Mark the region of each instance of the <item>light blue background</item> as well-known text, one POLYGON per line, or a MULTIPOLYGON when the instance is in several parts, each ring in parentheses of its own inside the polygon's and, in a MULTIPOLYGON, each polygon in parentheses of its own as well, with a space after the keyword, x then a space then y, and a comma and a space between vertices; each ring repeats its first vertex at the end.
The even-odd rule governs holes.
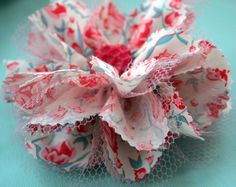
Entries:
MULTIPOLYGON (((0 187, 10 187, 14 186, 21 187, 45 187, 83 186, 87 186, 77 180, 75 176, 59 174, 40 164, 27 154, 22 144, 22 140, 17 132, 17 125, 14 116, 13 107, 0 100, 0 187)), ((230 113, 221 119, 217 124, 222 131, 220 134, 216 144, 217 148, 216 155, 213 160, 208 162, 197 165, 187 165, 180 170, 176 175, 165 184, 165 186, 187 186, 232 187, 236 185, 236 112, 234 106, 230 113)), ((236 79, 236 26, 236 0, 202 0, 193 7, 197 12, 197 18, 195 28, 195 36, 206 38, 210 39, 213 43, 220 47, 228 59, 231 64, 233 79, 236 79)), ((6 0, 0 2, 0 62, 4 59, 15 59, 23 58, 23 53, 16 49, 15 45, 11 38, 21 23, 23 23, 27 16, 34 12, 37 9, 46 5, 48 0, 6 0)), ((123 10, 127 11, 139 4, 142 0, 118 0, 116 1, 123 10)), ((233 83, 231 92, 233 107, 236 103, 236 88, 233 83)), ((3 65, 1 65, 0 74, 0 80, 2 81, 4 77, 4 72, 3 65)), ((196 153, 200 158, 202 154, 196 153)))

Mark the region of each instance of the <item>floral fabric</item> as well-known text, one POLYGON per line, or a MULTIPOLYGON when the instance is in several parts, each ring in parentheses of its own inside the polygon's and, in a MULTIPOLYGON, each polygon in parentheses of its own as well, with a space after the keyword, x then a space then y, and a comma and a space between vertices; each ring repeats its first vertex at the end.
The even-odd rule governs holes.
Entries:
POLYGON ((27 49, 38 59, 34 60, 12 60, 7 63, 7 75, 4 86, 7 100, 15 104, 28 118, 24 128, 27 136, 26 141, 27 150, 36 158, 44 161, 64 171, 69 171, 89 168, 103 161, 111 175, 115 173, 122 179, 136 181, 144 178, 158 162, 163 150, 169 147, 164 145, 167 134, 184 135, 203 140, 202 133, 204 129, 218 119, 229 107, 230 70, 222 53, 216 46, 205 40, 196 40, 188 34, 194 16, 190 7, 179 0, 148 0, 142 4, 140 9, 136 9, 128 16, 123 15, 110 0, 94 11, 90 11, 81 2, 67 1, 53 3, 29 17, 30 27, 27 36, 27 49), (103 140, 103 158, 95 162, 94 158, 99 140, 103 140), (120 57, 116 54, 123 54, 123 50, 126 55, 120 57), (95 134, 101 132, 99 136, 95 134))

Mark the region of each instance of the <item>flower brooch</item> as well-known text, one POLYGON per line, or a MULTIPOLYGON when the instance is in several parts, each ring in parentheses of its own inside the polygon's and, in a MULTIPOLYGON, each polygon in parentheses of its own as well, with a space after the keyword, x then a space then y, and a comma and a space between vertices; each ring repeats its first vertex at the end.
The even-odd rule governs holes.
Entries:
POLYGON ((30 16, 26 36, 26 48, 36 58, 28 60, 18 60, 8 61, 6 65, 7 75, 4 85, 7 100, 15 104, 20 110, 25 123, 23 128, 26 135, 26 148, 35 157, 62 171, 68 171, 90 169, 99 164, 104 164, 112 175, 117 176, 121 179, 136 181, 142 179, 151 172, 153 167, 157 164, 163 153, 175 139, 183 135, 201 139, 204 128, 216 121, 229 106, 229 68, 222 52, 207 40, 196 40, 188 34, 190 28, 194 18, 191 8, 180 0, 148 0, 128 16, 124 16, 110 0, 91 12, 81 2, 67 1, 53 3, 30 16))

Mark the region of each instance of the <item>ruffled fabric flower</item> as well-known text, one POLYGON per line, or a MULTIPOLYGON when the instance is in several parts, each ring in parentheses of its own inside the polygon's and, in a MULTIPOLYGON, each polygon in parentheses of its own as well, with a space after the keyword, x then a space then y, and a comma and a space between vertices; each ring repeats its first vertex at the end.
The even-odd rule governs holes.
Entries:
POLYGON ((91 168, 98 164, 104 163, 112 175, 117 176, 121 179, 136 181, 144 178, 158 162, 164 150, 178 137, 182 135, 200 139, 204 128, 215 122, 228 107, 229 74, 230 70, 224 57, 220 50, 208 41, 202 40, 196 40, 188 34, 194 16, 190 7, 179 0, 148 0, 128 16, 124 16, 110 0, 91 13, 81 2, 68 1, 54 3, 38 11, 29 18, 29 26, 26 39, 26 48, 38 59, 34 60, 14 60, 7 63, 7 76, 5 82, 6 99, 15 104, 22 112, 25 120, 26 146, 28 151, 36 158, 42 160, 63 171, 68 171, 91 168), (103 150, 98 159, 97 154, 98 150, 103 150))

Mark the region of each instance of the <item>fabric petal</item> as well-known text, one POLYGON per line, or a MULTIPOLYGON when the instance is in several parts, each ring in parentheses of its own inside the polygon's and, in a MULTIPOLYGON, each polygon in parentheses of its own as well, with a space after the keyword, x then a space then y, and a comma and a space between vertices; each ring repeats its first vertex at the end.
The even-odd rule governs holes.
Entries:
MULTIPOLYGON (((184 103, 188 106, 190 114, 191 114, 196 125, 200 128, 207 126, 217 119, 224 110, 228 109, 228 89, 230 84, 229 73, 229 68, 223 54, 212 44, 208 41, 203 40, 195 41, 189 36, 183 33, 177 33, 174 31, 163 31, 153 34, 148 42, 140 50, 140 52, 135 61, 133 65, 134 67, 143 62, 144 59, 148 59, 155 58, 160 64, 164 61, 165 69, 168 70, 167 75, 164 80, 172 80, 184 101, 184 103), (192 94, 189 94, 190 89, 192 94)), ((154 71, 154 76, 150 75, 151 81, 156 79, 156 72, 154 71)), ((157 74, 160 81, 161 76, 157 74)), ((154 85, 159 85, 154 81, 154 85)))
POLYGON ((113 128, 117 134, 121 135, 122 139, 128 142, 130 146, 134 147, 138 150, 148 151, 158 149, 159 146, 164 143, 164 140, 169 130, 167 123, 167 119, 162 109, 161 101, 157 98, 154 94, 150 93, 142 96, 130 98, 121 98, 113 92, 112 92, 109 98, 99 114, 102 118, 102 120, 107 122, 109 126, 113 128))
POLYGON ((104 46, 105 45, 115 45, 119 44, 121 39, 123 35, 123 30, 125 22, 125 16, 120 13, 116 6, 109 0, 105 4, 101 5, 92 15, 85 28, 84 34, 85 36, 85 41, 91 48, 95 50, 100 48, 104 46))
POLYGON ((174 87, 173 87, 167 83, 163 83, 157 88, 156 93, 162 102, 162 107, 165 112, 165 114, 168 119, 168 126, 170 129, 170 131, 181 135, 185 135, 191 137, 201 139, 203 140, 200 133, 196 127, 194 123, 191 115, 189 114, 188 109, 185 104, 183 99, 179 96, 178 92, 174 90, 174 87))
POLYGON ((146 61, 130 69, 120 76, 119 75, 116 69, 110 65, 95 57, 92 57, 92 60, 90 61, 91 65, 91 70, 92 70, 96 73, 101 73, 107 76, 107 77, 112 83, 114 88, 116 89, 117 93, 123 97, 132 97, 145 94, 147 91, 147 87, 146 83, 143 84, 146 84, 142 86, 146 87, 139 91, 138 93, 139 90, 135 90, 138 92, 133 92, 138 85, 142 83, 149 74, 152 71, 156 64, 156 60, 146 61))
POLYGON ((93 145, 94 144, 93 139, 93 132, 95 127, 95 123, 86 123, 88 124, 72 125, 67 125, 58 130, 54 133, 46 136, 29 140, 26 141, 26 147, 29 153, 33 155, 37 159, 41 160, 54 167, 62 171, 70 172, 71 171, 81 169, 85 169, 89 163, 89 161, 92 155, 93 145))
POLYGON ((188 52, 189 47, 190 47, 194 40, 191 36, 187 35, 181 31, 178 31, 170 29, 167 30, 163 29, 163 30, 153 33, 143 46, 135 53, 134 54, 134 60, 133 65, 142 61, 154 58, 158 60, 165 58, 174 59, 188 52))
POLYGON ((194 19, 194 16, 189 6, 185 4, 181 1, 171 0, 147 0, 142 4, 140 9, 136 9, 128 18, 126 24, 126 28, 127 38, 130 48, 134 51, 142 46, 146 41, 150 35, 154 32, 160 31, 162 29, 166 29, 170 28, 174 30, 176 29, 181 30, 188 31, 194 19))
POLYGON ((24 110, 30 117, 27 124, 38 124, 45 125, 52 124, 50 125, 73 123, 78 120, 82 120, 98 113, 104 105, 109 94, 109 90, 107 88, 111 83, 101 75, 90 75, 84 72, 75 70, 65 70, 63 71, 50 72, 46 73, 33 73, 17 74, 28 77, 28 80, 23 83, 20 79, 17 83, 7 81, 5 86, 7 92, 11 93, 17 106, 24 110))
POLYGON ((175 76, 171 79, 174 85, 187 106, 190 113, 193 117, 194 122, 197 126, 197 127, 202 129, 210 125, 218 119, 224 111, 226 111, 230 108, 229 97, 230 75, 230 71, 226 61, 224 57, 220 51, 213 45, 206 41, 197 41, 193 47, 201 45, 206 45, 204 52, 204 57, 205 61, 204 66, 193 71, 189 71, 188 73, 182 74, 175 76))
MULTIPOLYGON (((196 70, 201 68, 205 69, 210 68, 216 69, 225 70, 227 74, 229 68, 225 59, 221 52, 213 45, 209 41, 201 40, 194 41, 192 37, 184 33, 168 30, 163 30, 158 33, 154 33, 149 39, 145 45, 136 53, 137 57, 134 62, 130 70, 137 68, 141 64, 148 60, 152 59, 156 59, 156 64, 157 64, 145 79, 150 82, 151 81, 152 87, 159 84, 160 80, 166 81, 177 75, 182 74, 196 70)), ((121 78, 127 79, 131 73, 124 73, 121 78)))
POLYGON ((115 134, 114 130, 107 125, 107 123, 103 123, 103 127, 105 139, 104 153, 105 155, 105 163, 109 172, 114 176, 118 177, 122 180, 126 180, 137 181, 142 179, 148 174, 149 174, 156 163, 158 159, 162 154, 162 152, 157 150, 153 151, 139 151, 132 147, 126 142, 122 140, 122 139, 119 135, 115 134))
MULTIPOLYGON (((30 22, 26 29, 30 30, 23 34, 26 34, 27 43, 26 49, 32 54, 42 60, 37 63, 43 65, 47 63, 55 63, 57 67, 58 66, 64 64, 70 65, 72 67, 85 70, 89 70, 89 65, 87 62, 87 58, 83 55, 86 55, 82 53, 77 51, 72 47, 59 38, 58 38, 57 34, 54 33, 49 31, 49 29, 42 26, 39 18, 35 15, 34 15, 29 18, 30 22)), ((32 62, 32 66, 38 65, 33 63, 32 62)))
POLYGON ((176 89, 179 91, 180 95, 184 100, 187 106, 190 113, 193 117, 195 123, 198 127, 202 129, 210 125, 220 117, 222 113, 230 108, 229 101, 229 95, 228 90, 225 86, 225 82, 220 75, 222 71, 224 75, 225 70, 213 69, 208 69, 206 70, 200 69, 195 71, 180 75, 173 78, 173 82, 176 82, 176 89))
POLYGON ((88 20, 90 16, 90 12, 85 5, 80 2, 67 1, 63 2, 58 2, 52 3, 48 6, 36 12, 36 13, 29 17, 30 20, 35 22, 38 26, 45 29, 52 34, 58 39, 64 42, 78 53, 79 53, 85 56, 90 55, 91 51, 84 43, 83 31, 88 20))

